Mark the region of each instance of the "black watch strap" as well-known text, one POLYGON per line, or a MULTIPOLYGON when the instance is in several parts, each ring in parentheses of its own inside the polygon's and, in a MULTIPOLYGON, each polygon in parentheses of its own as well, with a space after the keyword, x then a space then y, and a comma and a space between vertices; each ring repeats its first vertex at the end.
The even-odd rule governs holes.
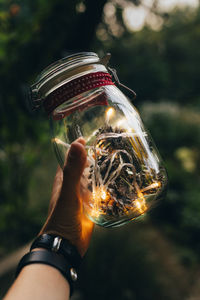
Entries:
POLYGON ((36 263, 49 265, 55 268, 60 271, 67 280, 69 282, 70 288, 70 295, 72 295, 73 289, 73 284, 77 279, 77 273, 75 269, 69 263, 65 258, 54 252, 51 252, 46 250, 43 250, 39 251, 34 251, 30 252, 23 256, 18 265, 16 272, 16 278, 24 266, 31 264, 36 264, 36 263))
POLYGON ((76 247, 71 244, 68 240, 52 234, 45 234, 41 235, 35 239, 31 246, 31 250, 35 248, 44 248, 57 253, 61 254, 70 262, 73 267, 79 267, 81 263, 82 259, 82 258, 76 248, 76 247))

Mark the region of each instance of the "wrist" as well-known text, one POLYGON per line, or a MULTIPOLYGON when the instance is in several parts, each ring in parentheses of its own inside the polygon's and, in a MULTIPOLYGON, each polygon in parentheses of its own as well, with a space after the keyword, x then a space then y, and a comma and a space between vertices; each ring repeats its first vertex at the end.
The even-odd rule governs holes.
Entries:
POLYGON ((53 267, 45 264, 36 263, 34 264, 30 264, 25 266, 21 271, 16 281, 15 280, 14 288, 12 292, 13 296, 7 299, 27 299, 31 300, 40 299, 47 299, 52 300, 56 299, 58 300, 65 299, 69 299, 70 291, 70 286, 68 280, 62 275, 60 271, 53 267))
POLYGON ((77 279, 77 268, 81 264, 82 259, 77 250, 70 242, 57 236, 53 235, 43 234, 35 239, 30 249, 30 252, 25 255, 20 261, 16 273, 16 277, 20 273, 22 269, 26 266, 34 264, 35 265, 42 264, 47 265, 53 267, 59 271, 65 278, 68 282, 70 286, 70 296, 73 291, 73 284, 77 279))
POLYGON ((39 236, 33 241, 33 242, 30 249, 31 251, 34 249, 46 249, 50 251, 52 251, 61 255, 65 257, 74 268, 78 268, 82 262, 82 258, 79 253, 76 247, 73 245, 66 239, 54 234, 43 234, 39 236))
POLYGON ((24 267, 26 267, 32 265, 31 269, 37 270, 46 269, 45 267, 41 267, 41 265, 44 265, 48 267, 52 267, 59 271, 67 281, 70 286, 70 295, 72 295, 73 291, 73 284, 77 279, 77 274, 69 263, 65 258, 58 254, 53 252, 51 252, 45 249, 40 250, 42 251, 32 251, 24 255, 20 261, 17 268, 16 273, 16 277, 18 277, 19 273, 23 270, 24 272, 24 267))

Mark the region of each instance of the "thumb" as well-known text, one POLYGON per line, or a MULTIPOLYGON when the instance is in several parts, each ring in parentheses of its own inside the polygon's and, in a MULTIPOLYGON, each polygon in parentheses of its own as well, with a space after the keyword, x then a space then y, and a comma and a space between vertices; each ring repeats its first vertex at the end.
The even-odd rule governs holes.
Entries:
POLYGON ((86 164, 87 156, 86 151, 84 145, 85 141, 81 138, 76 141, 72 143, 68 153, 66 161, 63 172, 63 181, 61 193, 61 198, 68 202, 76 201, 77 197, 79 194, 79 189, 80 179, 86 164))
POLYGON ((67 186, 72 183, 73 183, 73 187, 71 188, 74 188, 79 182, 85 166, 87 157, 86 151, 84 146, 85 142, 82 138, 81 138, 76 141, 72 143, 68 153, 63 172, 63 187, 67 186))
POLYGON ((66 161, 63 172, 63 179, 60 194, 53 209, 50 213, 46 222, 41 232, 54 232, 58 233, 62 236, 71 240, 70 235, 75 231, 80 232, 77 228, 81 227, 80 226, 81 204, 79 196, 80 191, 79 187, 80 179, 86 163, 87 157, 86 151, 84 145, 84 140, 80 139, 72 143, 68 153, 66 161))

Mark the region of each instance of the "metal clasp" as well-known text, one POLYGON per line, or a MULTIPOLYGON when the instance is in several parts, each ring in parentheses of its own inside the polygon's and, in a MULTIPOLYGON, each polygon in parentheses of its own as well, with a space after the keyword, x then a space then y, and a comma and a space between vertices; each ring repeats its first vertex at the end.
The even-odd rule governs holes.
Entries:
POLYGON ((55 237, 53 242, 52 249, 51 250, 55 252, 57 252, 59 250, 62 239, 61 237, 55 237))
POLYGON ((30 107, 31 110, 34 111, 38 110, 42 105, 43 100, 42 98, 38 98, 38 93, 37 89, 35 89, 32 87, 30 87, 29 90, 28 99, 30 107))
POLYGON ((134 95, 134 100, 137 96, 137 95, 134 90, 133 90, 129 88, 125 85, 120 82, 118 77, 117 75, 117 71, 113 68, 107 67, 114 79, 117 84, 130 92, 134 95))

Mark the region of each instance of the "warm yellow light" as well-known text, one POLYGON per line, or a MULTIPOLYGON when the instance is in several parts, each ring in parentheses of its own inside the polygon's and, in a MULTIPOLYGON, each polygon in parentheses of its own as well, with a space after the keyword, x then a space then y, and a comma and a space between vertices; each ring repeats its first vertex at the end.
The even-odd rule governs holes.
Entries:
POLYGON ((143 192, 151 189, 156 188, 161 186, 161 183, 160 182, 156 182, 140 190, 143 192))
POLYGON ((140 209, 141 211, 141 206, 142 206, 140 202, 141 201, 136 200, 135 203, 135 204, 139 211, 140 209))
POLYGON ((96 197, 96 192, 94 190, 92 193, 93 199, 97 198, 96 197))
POLYGON ((106 200, 107 196, 106 192, 104 191, 106 190, 102 190, 101 193, 101 198, 104 200, 106 200))
POLYGON ((109 199, 110 197, 109 198, 109 193, 106 191, 104 187, 101 187, 99 188, 94 191, 93 191, 92 195, 93 193, 93 198, 95 201, 97 203, 102 200, 104 200, 104 201, 109 199))
POLYGON ((98 218, 101 214, 105 214, 106 213, 102 211, 101 206, 103 201, 108 201, 110 198, 110 194, 106 191, 104 187, 98 187, 100 188, 96 188, 92 193, 92 194, 94 205, 91 211, 91 216, 94 218, 98 218))
POLYGON ((115 112, 114 108, 111 107, 107 109, 105 113, 106 115, 106 121, 108 122, 113 116, 115 112))
POLYGON ((140 192, 138 192, 138 196, 139 198, 143 198, 143 194, 140 192))
POLYGON ((64 146, 68 148, 69 148, 70 145, 64 142, 58 138, 53 138, 52 141, 53 142, 64 146))
POLYGON ((101 199, 105 201, 109 201, 110 199, 110 195, 107 190, 103 187, 101 187, 100 190, 100 195, 101 199))
POLYGON ((91 215, 93 218, 97 218, 103 213, 101 209, 101 202, 103 201, 107 201, 110 197, 109 198, 109 193, 103 188, 105 187, 98 187, 100 188, 96 188, 92 193, 92 195, 94 203, 94 207, 92 208, 91 215))
POLYGON ((142 199, 138 199, 134 201, 136 207, 140 214, 146 213, 144 212, 148 209, 147 208, 144 198, 142 199))
POLYGON ((118 120, 115 125, 116 126, 120 128, 122 127, 127 133, 133 134, 133 128, 129 127, 128 122, 127 124, 127 119, 125 118, 121 118, 123 119, 118 120))
POLYGON ((57 138, 52 138, 52 142, 54 142, 58 144, 59 144, 61 140, 57 138))
POLYGON ((123 128, 126 123, 124 122, 126 121, 124 117, 123 119, 121 119, 116 122, 116 126, 118 127, 122 127, 123 125, 123 128))
POLYGON ((100 214, 100 213, 97 209, 93 208, 91 212, 91 216, 94 218, 98 218, 100 214))

